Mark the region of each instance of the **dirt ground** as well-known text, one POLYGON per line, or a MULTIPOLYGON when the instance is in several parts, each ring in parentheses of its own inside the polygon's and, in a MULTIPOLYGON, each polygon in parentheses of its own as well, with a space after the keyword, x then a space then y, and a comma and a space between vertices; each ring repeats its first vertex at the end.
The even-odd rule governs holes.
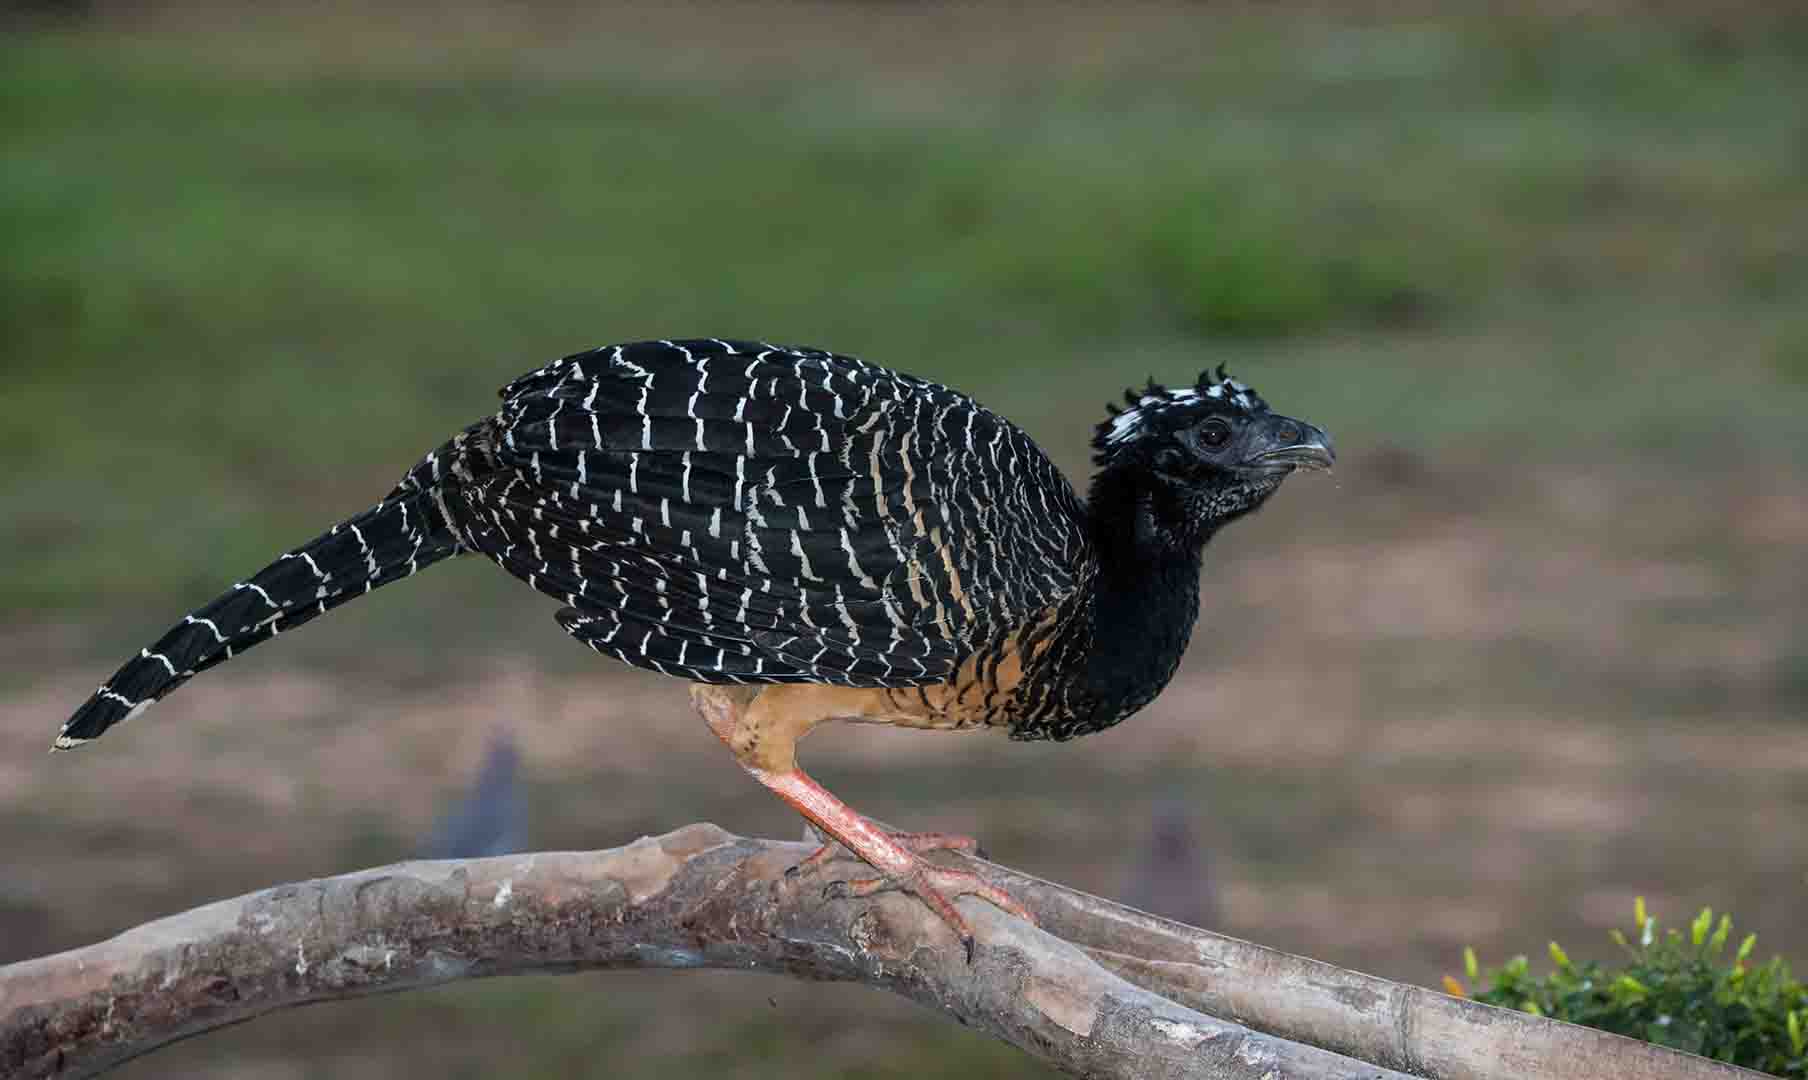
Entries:
MULTIPOLYGON (((1386 451, 1352 463, 1330 482, 1296 479, 1273 508, 1211 549, 1200 631, 1181 676, 1151 708, 1113 731, 1068 745, 1018 745, 996 738, 849 728, 818 733, 805 757, 824 782, 870 814, 915 827, 975 832, 999 860, 1082 888, 1179 912, 1216 912, 1215 929, 1391 977, 1433 984, 1470 944, 1495 961, 1560 938, 1576 955, 1599 955, 1639 894, 1669 920, 1711 904, 1760 934, 1761 953, 1808 951, 1802 849, 1808 822, 1807 567, 1808 485, 1787 470, 1693 473, 1620 464, 1509 472, 1386 451)), ((117 630, 80 624, 7 626, 3 648, 28 672, 0 702, 1 961, 75 945, 214 897, 412 855, 502 731, 519 745, 532 847, 603 847, 700 819, 770 836, 797 833, 796 819, 742 776, 686 708, 682 687, 575 655, 526 594, 504 649, 479 630, 443 631, 444 654, 381 659, 384 627, 346 609, 335 641, 301 663, 272 647, 197 681, 122 732, 77 755, 42 756, 56 723, 109 666, 91 650, 117 630)), ((586 976, 607 989, 571 1019, 627 1073, 680 1061, 705 1071, 779 1069, 803 1026, 839 1033, 841 1050, 813 1057, 829 1075, 866 1075, 873 1045, 954 1046, 974 1075, 1018 1075, 1025 1067, 880 996, 722 974, 586 976), (702 1011, 735 1043, 720 1059, 676 1018, 702 1011), (777 1041, 769 1056, 745 1057, 747 1030, 777 1041)), ((571 1000, 579 980, 527 980, 277 1016, 147 1059, 127 1075, 384 1075, 394 1063, 385 1033, 456 1018, 442 1053, 452 1071, 497 1067, 509 1001, 571 1000)), ((424 585, 387 597, 392 607, 431 609, 424 585)))

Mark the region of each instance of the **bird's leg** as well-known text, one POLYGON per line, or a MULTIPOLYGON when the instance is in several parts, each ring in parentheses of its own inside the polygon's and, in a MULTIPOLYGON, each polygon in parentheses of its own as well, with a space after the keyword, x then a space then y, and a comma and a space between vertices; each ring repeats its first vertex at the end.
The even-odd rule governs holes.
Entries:
MULTIPOLYGON (((888 836, 906 849, 918 855, 939 851, 951 851, 985 857, 976 839, 970 836, 936 832, 915 832, 887 831, 888 836)), ((814 852, 786 871, 787 878, 794 878, 810 872, 833 859, 839 851, 847 850, 839 843, 831 840, 820 845, 814 852)))
POLYGON ((919 854, 938 851, 951 851, 985 858, 984 853, 976 839, 968 835, 937 832, 892 832, 892 837, 910 850, 919 854))
POLYGON ((971 928, 951 903, 953 897, 973 894, 1034 925, 1035 917, 1006 893, 970 871, 951 869, 933 864, 847 806, 798 768, 777 775, 743 764, 749 773, 823 830, 880 872, 881 877, 831 883, 824 891, 825 898, 866 896, 892 888, 912 893, 929 906, 958 935, 970 958, 974 946, 971 928))
MULTIPOLYGON (((1034 917, 1006 893, 970 872, 938 867, 833 796, 800 769, 795 760, 795 740, 836 711, 821 709, 828 701, 811 701, 816 695, 833 700, 837 691, 819 687, 730 688, 702 684, 693 688, 693 702, 710 727, 728 745, 745 771, 797 810, 817 828, 879 871, 880 878, 830 885, 824 897, 863 896, 892 887, 914 894, 957 934, 970 958, 973 952, 972 929, 951 902, 954 897, 973 894, 1016 916, 1034 924, 1034 917)), ((819 851, 805 861, 827 858, 819 851)), ((936 840, 966 839, 937 836, 936 840)))

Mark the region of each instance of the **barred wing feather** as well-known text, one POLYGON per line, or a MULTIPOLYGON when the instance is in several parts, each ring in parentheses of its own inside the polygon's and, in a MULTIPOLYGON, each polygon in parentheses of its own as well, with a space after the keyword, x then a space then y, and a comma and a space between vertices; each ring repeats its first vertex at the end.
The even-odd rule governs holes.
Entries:
POLYGON ((964 659, 1078 588, 1089 561, 1082 506, 1066 480, 1022 431, 955 391, 832 353, 740 342, 680 341, 615 346, 565 358, 505 387, 497 453, 504 468, 459 495, 467 542, 543 592, 565 600, 560 625, 590 646, 627 662, 699 681, 826 682, 868 686, 910 686, 945 681, 964 659))

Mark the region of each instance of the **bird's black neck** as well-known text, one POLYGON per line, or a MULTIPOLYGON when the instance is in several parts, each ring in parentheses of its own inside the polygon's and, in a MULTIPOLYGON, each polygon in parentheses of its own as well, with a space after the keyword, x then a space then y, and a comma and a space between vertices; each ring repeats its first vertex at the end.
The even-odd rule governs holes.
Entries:
POLYGON ((1148 477, 1133 470, 1105 470, 1095 479, 1089 501, 1089 520, 1100 567, 1092 598, 1090 646, 1086 669, 1087 693, 1101 711, 1111 711, 1110 723, 1148 703, 1169 681, 1188 643, 1198 612, 1202 548, 1213 531, 1208 524, 1164 521, 1162 493, 1148 477))

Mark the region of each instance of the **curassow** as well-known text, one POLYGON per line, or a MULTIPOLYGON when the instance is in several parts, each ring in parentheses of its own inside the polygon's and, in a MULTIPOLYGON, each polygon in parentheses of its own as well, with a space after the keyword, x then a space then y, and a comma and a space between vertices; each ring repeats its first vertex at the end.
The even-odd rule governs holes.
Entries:
POLYGON ((954 390, 830 352, 741 341, 679 340, 607 346, 567 357, 509 383, 500 409, 427 454, 379 504, 285 555, 191 614, 118 670, 65 724, 54 747, 70 749, 133 717, 199 672, 353 598, 456 554, 478 553, 562 604, 556 619, 578 641, 627 663, 693 682, 694 706, 752 776, 877 870, 878 877, 831 886, 845 896, 901 887, 923 899, 972 948, 971 932, 949 898, 972 893, 1027 918, 1015 901, 975 877, 922 859, 924 850, 972 847, 964 837, 886 833, 828 793, 797 767, 795 742, 824 720, 850 720, 931 729, 1005 728, 1014 739, 1067 739, 1111 727, 1152 700, 1174 674, 1197 616, 1203 545, 1222 527, 1261 506, 1295 468, 1329 468, 1333 446, 1320 428, 1273 413, 1255 391, 1218 371, 1185 388, 1133 390, 1094 435, 1097 471, 1084 501, 1023 431, 954 390))

